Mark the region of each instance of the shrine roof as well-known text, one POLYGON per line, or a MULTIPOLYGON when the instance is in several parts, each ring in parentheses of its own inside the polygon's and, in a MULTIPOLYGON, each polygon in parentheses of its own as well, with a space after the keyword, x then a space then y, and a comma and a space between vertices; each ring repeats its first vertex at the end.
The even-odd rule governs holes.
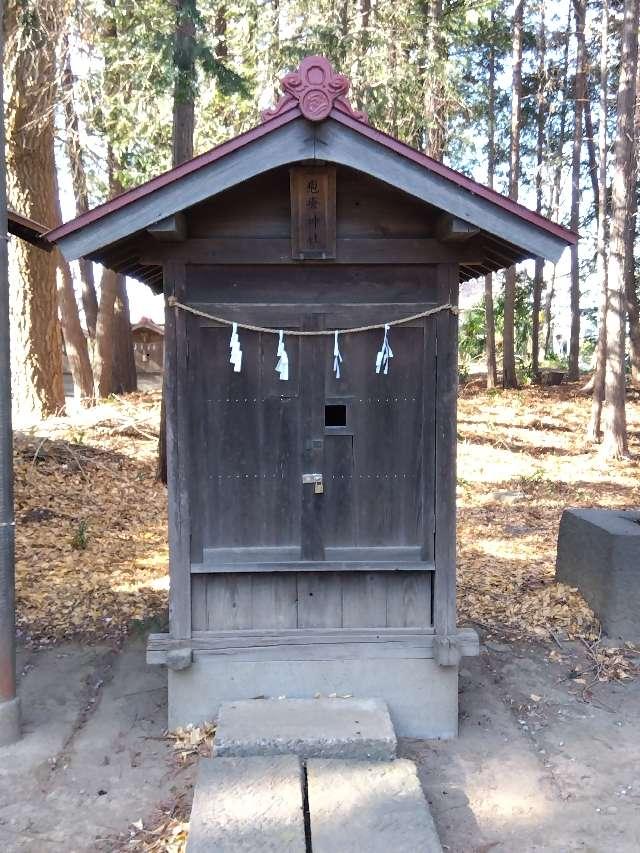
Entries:
MULTIPOLYGON (((529 257, 542 257, 556 262, 566 246, 577 243, 577 234, 371 126, 365 114, 354 109, 347 99, 349 80, 336 73, 325 58, 305 57, 297 71, 282 78, 283 96, 275 107, 265 112, 261 124, 46 233, 46 240, 58 244, 68 260, 84 256, 100 259, 101 250, 173 214, 270 169, 290 163, 318 160, 337 163, 366 173, 462 219, 504 242, 510 263, 529 257)), ((124 271, 147 282, 158 274, 149 270, 124 271)))

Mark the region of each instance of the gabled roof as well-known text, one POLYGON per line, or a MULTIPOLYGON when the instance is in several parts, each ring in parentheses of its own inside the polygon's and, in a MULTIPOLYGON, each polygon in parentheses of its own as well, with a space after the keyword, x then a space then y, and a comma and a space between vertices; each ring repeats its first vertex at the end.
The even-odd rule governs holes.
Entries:
MULTIPOLYGON (((349 82, 335 72, 323 57, 306 57, 298 71, 283 78, 284 97, 274 109, 266 112, 260 125, 46 233, 47 239, 58 244, 68 260, 86 256, 105 261, 105 250, 167 217, 186 209, 265 171, 294 162, 319 160, 336 163, 364 172, 480 228, 495 244, 495 256, 479 267, 462 275, 462 279, 499 269, 529 257, 542 257, 556 262, 566 246, 577 243, 578 235, 431 158, 368 124, 366 116, 353 110, 346 97, 349 82)), ((151 283, 158 279, 158 269, 138 266, 131 257, 118 270, 151 283)))
POLYGON ((136 323, 131 325, 131 331, 134 332, 143 330, 150 331, 164 337, 164 326, 156 323, 148 317, 143 316, 136 323))

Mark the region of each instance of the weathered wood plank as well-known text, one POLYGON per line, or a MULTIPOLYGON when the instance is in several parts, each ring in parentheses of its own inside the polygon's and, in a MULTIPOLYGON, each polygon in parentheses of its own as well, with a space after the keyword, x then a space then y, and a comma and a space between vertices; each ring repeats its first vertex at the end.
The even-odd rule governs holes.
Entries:
MULTIPOLYGON (((457 317, 449 312, 442 312, 436 318, 437 349, 435 479, 435 537, 434 622, 437 634, 445 637, 456 633, 456 453, 457 431, 457 396, 458 380, 457 347, 458 324, 457 317)), ((457 304, 458 290, 458 273, 456 265, 442 265, 439 269, 441 301, 457 304)))
POLYGON ((298 628, 339 628, 342 624, 342 579, 339 573, 306 573, 298 575, 298 628))
POLYGON ((389 579, 389 573, 363 573, 356 575, 345 575, 342 580, 342 588, 343 594, 342 609, 343 615, 342 622, 343 628, 369 627, 385 627, 387 622, 387 586, 389 579))
POLYGON ((180 242, 185 240, 187 236, 187 222, 184 213, 176 213, 157 222, 152 224, 147 228, 147 232, 155 239, 159 241, 174 242, 180 242))
POLYGON ((389 576, 387 590, 387 627, 404 627, 408 628, 427 627, 431 626, 431 573, 403 573, 389 576))
MULTIPOLYGON (((301 375, 306 378, 302 385, 301 430, 302 450, 302 474, 322 473, 324 469, 324 363, 327 347, 325 337, 313 338, 301 338, 301 375)), ((325 556, 322 524, 324 503, 324 495, 316 492, 313 484, 304 484, 300 482, 301 506, 301 556, 303 560, 321 561, 325 556)), ((322 315, 305 317, 304 328, 310 330, 322 328, 323 320, 322 315)))
POLYGON ((268 629, 293 629, 297 627, 297 580, 294 574, 269 573, 252 577, 252 627, 268 629))
MULTIPOLYGON (((200 265, 213 264, 239 264, 300 265, 300 258, 291 256, 291 245, 288 239, 269 237, 212 237, 208 238, 193 238, 169 245, 149 245, 140 253, 139 263, 149 265, 157 265, 172 259, 200 265)), ((434 238, 398 237, 339 237, 332 258, 323 259, 322 263, 333 264, 392 265, 401 264, 430 264, 461 261, 469 264, 482 263, 485 256, 484 250, 478 244, 450 246, 434 238)))
MULTIPOLYGON (((189 469, 189 444, 187 388, 187 360, 186 315, 167 306, 165 310, 165 389, 168 501, 170 585, 170 605, 169 610, 170 632, 175 639, 189 639, 191 632, 190 523, 189 489, 186 480, 189 469)), ((171 295, 183 300, 186 288, 186 273, 184 264, 171 263, 166 266, 164 282, 165 300, 171 295)))
POLYGON ((187 368, 187 388, 186 397, 189 401, 189 469, 187 475, 187 483, 190 495, 190 518, 191 526, 190 557, 192 562, 201 562, 203 551, 203 531, 207 521, 206 507, 210 499, 209 484, 206 466, 202 464, 202 459, 209 457, 209 433, 205 428, 207 409, 203 385, 202 358, 202 332, 199 318, 189 315, 186 319, 186 329, 189 356, 187 368))
POLYGON ((248 575, 225 574, 227 575, 210 575, 207 580, 207 604, 208 626, 209 630, 227 630, 250 629, 252 625, 252 577, 248 575))
MULTIPOLYGON (((411 303, 424 303, 425 308, 438 303, 437 276, 437 265, 392 265, 376 264, 364 266, 350 265, 339 266, 319 263, 282 267, 247 263, 243 266, 225 265, 194 265, 189 268, 188 300, 190 304, 244 304, 246 310, 252 305, 270 307, 274 312, 281 306, 298 306, 298 317, 301 312, 299 307, 302 303, 333 305, 337 311, 344 305, 360 306, 361 310, 375 310, 376 304, 411 303)), ((289 315, 289 323, 296 318, 289 315)))
POLYGON ((434 562, 418 560, 414 561, 377 559, 374 555, 362 561, 355 560, 343 561, 330 560, 314 561, 293 560, 289 561, 253 562, 240 562, 236 561, 196 564, 191 564, 191 573, 198 574, 252 573, 250 574, 277 572, 345 572, 406 571, 415 572, 434 571, 435 567, 434 562))
MULTIPOLYGON (((192 646, 196 655, 216 654, 233 655, 240 659, 268 660, 388 658, 432 658, 434 654, 434 643, 436 639, 433 629, 411 630, 378 628, 369 630, 361 629, 276 631, 194 632, 192 646)), ((151 634, 148 639, 147 662, 159 664, 166 662, 167 651, 172 645, 168 634, 151 634)), ((464 628, 457 631, 456 640, 463 656, 476 656, 479 652, 478 634, 472 629, 464 628)))
POLYGON ((435 316, 424 320, 423 398, 422 403, 422 422, 421 426, 422 436, 421 481, 422 494, 421 509, 422 531, 422 558, 428 561, 434 561, 435 545, 435 490, 436 486, 435 457, 436 409, 436 334, 437 326, 435 316))
MULTIPOLYGON (((216 237, 279 238, 290 241, 291 213, 289 168, 280 167, 233 188, 188 212, 189 234, 194 237, 216 237)), ((424 204, 360 172, 338 166, 336 171, 337 237, 432 237, 436 218, 424 204)))
POLYGON ((191 619, 192 625, 192 630, 207 630, 208 626, 207 605, 207 576, 203 575, 193 575, 191 579, 191 601, 192 615, 191 619))

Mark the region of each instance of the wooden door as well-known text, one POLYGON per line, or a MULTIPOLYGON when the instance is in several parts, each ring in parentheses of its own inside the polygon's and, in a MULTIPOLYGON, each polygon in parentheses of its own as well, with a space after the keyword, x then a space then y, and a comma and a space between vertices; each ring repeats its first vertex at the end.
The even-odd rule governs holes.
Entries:
POLYGON ((333 372, 333 338, 312 344, 324 351, 319 359, 324 369, 324 390, 316 404, 321 410, 315 420, 320 423, 319 436, 322 440, 322 469, 324 492, 318 499, 321 506, 319 527, 324 559, 337 562, 348 561, 420 561, 424 556, 425 495, 433 491, 424 462, 425 454, 432 455, 432 436, 425 434, 425 410, 428 430, 433 422, 428 410, 435 405, 435 367, 432 348, 425 349, 426 323, 391 328, 389 339, 393 354, 387 374, 376 372, 376 356, 382 345, 383 331, 375 330, 344 336, 338 340, 342 359, 340 379, 333 372))
POLYGON ((237 374, 230 363, 230 328, 203 321, 196 321, 198 329, 192 330, 189 359, 190 395, 193 402, 192 441, 195 448, 192 466, 192 559, 206 563, 235 562, 258 562, 299 558, 301 530, 300 520, 301 440, 300 356, 298 338, 286 342, 290 360, 289 381, 283 382, 275 372, 277 339, 275 335, 241 331, 242 369, 237 374))
MULTIPOLYGON (((197 320, 197 330, 192 330, 189 361, 190 395, 193 401, 192 442, 197 451, 192 454, 192 561, 207 564, 321 562, 416 562, 433 559, 426 527, 432 523, 435 357, 428 324, 422 323, 392 328, 389 338, 393 352, 388 374, 376 373, 375 365, 383 334, 378 330, 342 336, 338 341, 343 360, 339 380, 333 373, 333 337, 286 337, 290 369, 288 381, 281 381, 275 370, 278 336, 241 331, 242 371, 236 374, 229 362, 230 328, 197 320), (320 494, 310 481, 315 474, 323 479, 320 494)), ((338 318, 299 311, 282 320, 285 327, 332 328, 338 318)), ((273 318, 264 318, 265 325, 274 326, 273 318)))

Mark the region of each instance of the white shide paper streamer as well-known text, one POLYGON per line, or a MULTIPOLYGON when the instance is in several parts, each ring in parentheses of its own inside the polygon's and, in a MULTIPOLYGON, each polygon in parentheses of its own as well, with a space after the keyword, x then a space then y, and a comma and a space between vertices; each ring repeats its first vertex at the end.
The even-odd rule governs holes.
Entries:
POLYGON ((334 358, 333 369, 337 380, 341 378, 341 370, 340 366, 343 360, 339 348, 339 343, 338 338, 339 332, 335 330, 334 345, 334 358))
POLYGON ((376 373, 379 374, 382 370, 385 375, 388 374, 389 364, 389 359, 393 357, 393 352, 390 347, 388 340, 390 327, 389 324, 385 324, 384 329, 384 337, 382 346, 376 357, 376 373))
POLYGON ((242 358, 242 352, 239 339, 237 323, 234 322, 232 326, 232 332, 230 342, 230 362, 233 366, 234 372, 238 373, 241 372, 242 358))
POLYGON ((275 370, 279 375, 281 380, 286 381, 289 379, 289 363, 287 354, 284 343, 284 334, 281 329, 279 332, 279 340, 277 352, 277 357, 278 359, 275 370))

